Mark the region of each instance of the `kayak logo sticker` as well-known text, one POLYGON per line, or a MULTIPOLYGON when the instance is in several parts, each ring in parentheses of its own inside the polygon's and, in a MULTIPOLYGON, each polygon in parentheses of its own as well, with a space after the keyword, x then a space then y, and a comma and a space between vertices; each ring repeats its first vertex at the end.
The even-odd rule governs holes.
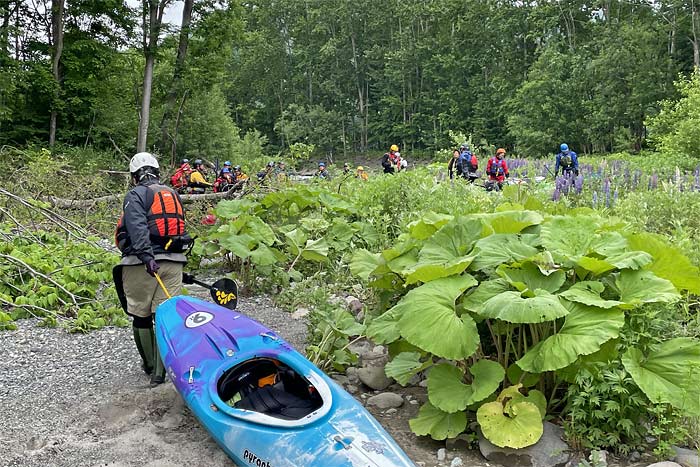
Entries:
POLYGON ((215 317, 210 313, 202 311, 197 311, 187 316, 185 323, 186 328, 195 328, 203 325, 211 321, 215 317))
POLYGON ((362 448, 366 451, 371 453, 373 452, 383 456, 385 446, 384 444, 376 441, 362 441, 362 448))
POLYGON ((257 467, 272 467, 269 461, 266 461, 262 459, 255 454, 246 449, 244 452, 244 458, 248 463, 257 467))

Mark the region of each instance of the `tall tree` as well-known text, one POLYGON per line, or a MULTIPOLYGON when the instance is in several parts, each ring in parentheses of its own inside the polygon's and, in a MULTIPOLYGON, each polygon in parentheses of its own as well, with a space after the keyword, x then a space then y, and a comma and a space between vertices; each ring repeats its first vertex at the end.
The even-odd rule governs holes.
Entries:
POLYGON ((142 13, 142 22, 143 32, 142 47, 145 60, 143 79, 141 106, 137 143, 137 152, 142 152, 146 150, 149 123, 154 65, 162 23, 164 11, 171 0, 143 0, 142 13))
POLYGON ((57 126, 58 109, 60 97, 61 79, 60 72, 61 56, 63 51, 64 31, 64 18, 65 0, 53 0, 51 8, 52 37, 53 43, 52 66, 52 73, 54 80, 54 88, 53 99, 51 109, 49 131, 49 146, 53 147, 55 143, 57 126))
POLYGON ((171 163, 174 163, 176 155, 177 139, 177 124, 180 120, 176 117, 174 124, 172 122, 175 109, 177 105, 178 96, 184 101, 186 94, 181 90, 182 76, 184 70, 190 35, 190 28, 192 17, 192 12, 194 5, 194 0, 185 0, 184 2, 177 54, 170 88, 166 97, 165 106, 161 123, 161 144, 163 151, 170 147, 171 163))

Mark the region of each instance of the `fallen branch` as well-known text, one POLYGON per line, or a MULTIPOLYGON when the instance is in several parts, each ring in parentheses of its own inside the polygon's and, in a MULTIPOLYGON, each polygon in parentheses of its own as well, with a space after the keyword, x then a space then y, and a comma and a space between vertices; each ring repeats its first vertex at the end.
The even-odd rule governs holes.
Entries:
MULTIPOLYGON (((49 196, 45 199, 56 208, 65 209, 83 209, 92 207, 98 203, 103 203, 122 202, 124 194, 114 194, 95 198, 81 200, 67 199, 49 196)), ((228 191, 227 192, 196 194, 187 194, 179 195, 184 205, 186 204, 198 201, 204 201, 231 198, 238 198, 242 195, 238 192, 228 191)))

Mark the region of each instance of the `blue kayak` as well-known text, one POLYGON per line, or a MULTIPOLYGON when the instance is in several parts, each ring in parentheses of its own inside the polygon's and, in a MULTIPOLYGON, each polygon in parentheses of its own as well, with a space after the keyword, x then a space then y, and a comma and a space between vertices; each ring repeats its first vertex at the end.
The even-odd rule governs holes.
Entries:
POLYGON ((274 332, 248 317, 215 304, 187 296, 176 296, 159 305, 156 315, 156 340, 170 378, 188 406, 211 435, 235 462, 241 466, 276 467, 416 467, 384 429, 361 404, 274 332))

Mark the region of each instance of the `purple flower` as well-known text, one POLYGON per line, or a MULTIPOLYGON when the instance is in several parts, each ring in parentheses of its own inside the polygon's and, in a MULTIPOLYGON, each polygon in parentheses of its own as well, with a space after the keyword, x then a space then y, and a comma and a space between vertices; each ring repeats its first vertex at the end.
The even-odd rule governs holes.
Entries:
POLYGON ((583 187, 583 177, 582 175, 578 175, 575 179, 574 183, 576 194, 581 194, 583 187))
POLYGON ((597 208, 598 200, 598 195, 596 191, 594 191, 592 196, 593 200, 592 204, 594 209, 597 208))
POLYGON ((613 199, 613 207, 617 204, 618 198, 618 191, 619 190, 615 189, 613 199))
POLYGON ((556 202, 557 201, 559 201, 561 194, 559 189, 557 188, 554 189, 552 196, 552 200, 556 202))

